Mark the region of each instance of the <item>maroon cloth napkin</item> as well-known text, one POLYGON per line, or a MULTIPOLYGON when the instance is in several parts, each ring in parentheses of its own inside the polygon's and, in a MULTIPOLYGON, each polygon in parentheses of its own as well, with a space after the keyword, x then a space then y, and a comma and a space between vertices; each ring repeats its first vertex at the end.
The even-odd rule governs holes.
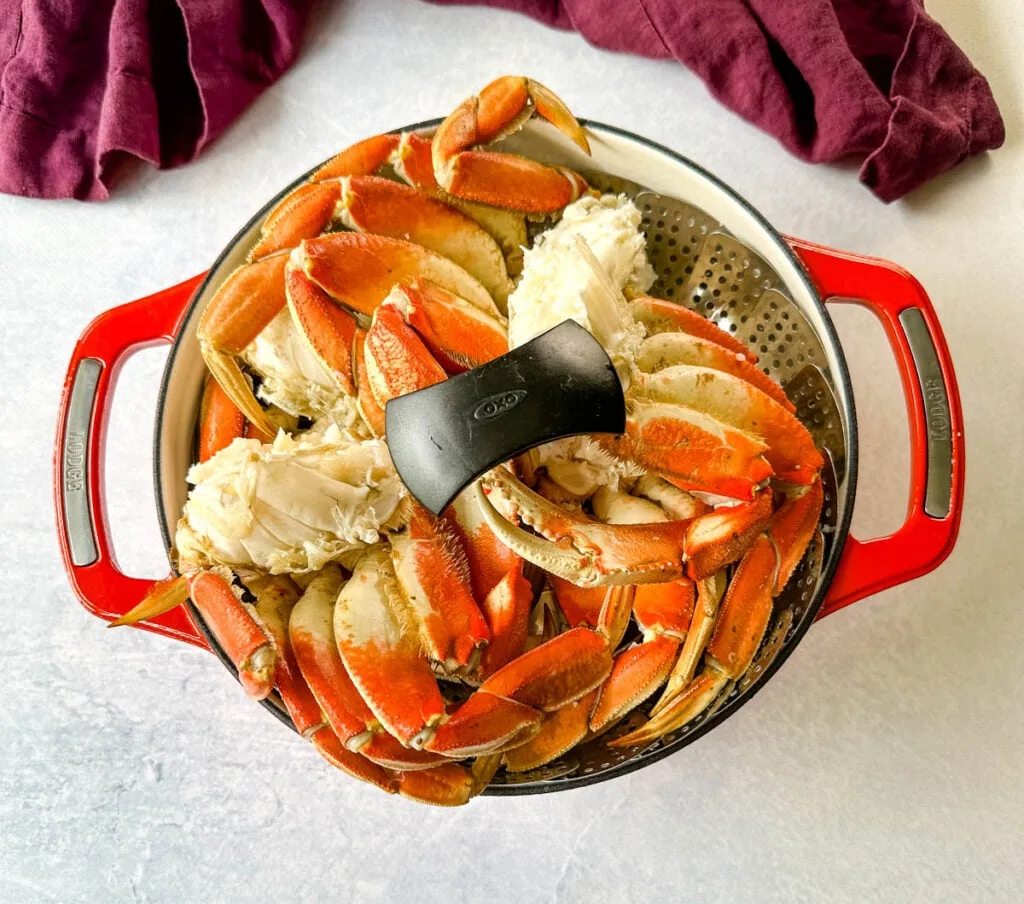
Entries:
POLYGON ((0 191, 36 197, 107 198, 110 172, 119 155, 129 154, 163 167, 186 162, 218 136, 247 105, 291 64, 297 54, 308 4, 305 0, 0 0, 0 191))
POLYGON ((852 154, 863 160, 859 178, 882 200, 893 201, 970 156, 1002 145, 1005 128, 988 84, 940 25, 925 13, 922 0, 430 0, 441 4, 486 5, 523 12, 549 25, 577 31, 594 46, 656 58, 674 58, 695 72, 719 101, 776 138, 797 157, 813 162, 834 161, 852 154))

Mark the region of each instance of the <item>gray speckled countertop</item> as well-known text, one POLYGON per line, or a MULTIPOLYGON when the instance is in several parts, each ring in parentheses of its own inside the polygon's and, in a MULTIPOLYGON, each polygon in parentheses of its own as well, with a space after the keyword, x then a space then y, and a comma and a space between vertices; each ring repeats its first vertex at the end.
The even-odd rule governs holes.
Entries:
MULTIPOLYGON (((808 167, 715 104, 696 80, 677 65, 609 54, 510 14, 386 0, 356 0, 319 6, 300 63, 196 163, 175 171, 132 170, 106 204, 39 202, 0 196, 0 281, 3 291, 0 562, 5 591, 0 716, 0 902, 188 902, 339 900, 369 902, 800 901, 1015 901, 1024 886, 1024 693, 1022 555, 1024 284, 1019 260, 1024 237, 1022 118, 1024 12, 1015 0, 933 0, 928 5, 991 79, 1009 126, 1007 147, 886 208, 857 183, 852 169, 808 167), (748 707, 684 752, 620 780, 561 795, 478 800, 460 811, 438 811, 385 796, 334 773, 303 742, 246 699, 229 675, 210 654, 135 630, 106 631, 75 602, 59 563, 51 511, 51 448, 61 383, 74 340, 94 314, 199 273, 260 203, 298 173, 356 138, 434 114, 498 74, 522 70, 554 87, 579 114, 641 132, 696 159, 745 194, 781 231, 898 261, 917 275, 933 296, 959 371, 968 436, 967 503, 959 546, 941 571, 853 606, 815 626, 781 672, 748 707)), ((863 537, 887 531, 901 520, 907 481, 905 414, 895 399, 896 375, 880 329, 865 312, 843 308, 835 316, 851 362, 862 430, 861 485, 853 527, 863 537)), ((121 563, 134 575, 165 574, 150 481, 150 430, 164 350, 137 354, 124 369, 111 422, 108 462, 110 505, 121 563)))

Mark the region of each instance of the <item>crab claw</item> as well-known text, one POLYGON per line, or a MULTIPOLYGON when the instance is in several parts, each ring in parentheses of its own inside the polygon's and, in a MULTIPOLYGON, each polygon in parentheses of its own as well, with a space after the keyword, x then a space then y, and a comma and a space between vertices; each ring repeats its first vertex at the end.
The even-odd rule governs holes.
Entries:
POLYGON ((199 427, 198 457, 200 462, 205 462, 236 439, 245 436, 246 418, 215 379, 208 378, 205 385, 200 408, 199 427))
POLYGON ((436 359, 448 373, 460 373, 491 361, 508 351, 508 339, 504 320, 490 315, 448 291, 425 280, 418 280, 396 287, 391 293, 385 303, 395 305, 399 309, 409 325, 414 328, 436 359))
POLYGON ((240 600, 224 577, 214 572, 200 572, 188 579, 189 595, 208 626, 238 671, 238 679, 247 694, 255 700, 265 699, 273 689, 278 656, 270 639, 254 618, 249 608, 240 600))
POLYGON ((231 273, 218 289, 202 316, 197 331, 202 356, 211 373, 230 400, 261 433, 272 437, 277 433, 254 395, 251 385, 242 371, 237 357, 284 308, 287 302, 283 273, 289 257, 285 251, 242 266, 231 273))
POLYGON ((419 633, 408 613, 388 554, 378 546, 363 554, 336 601, 333 624, 338 650, 349 674, 363 699, 387 731, 406 745, 420 746, 444 717, 444 704, 434 676, 420 650, 419 633))
POLYGON ((779 479, 802 485, 810 485, 823 465, 823 459, 806 427, 787 409, 746 380, 728 373, 704 367, 681 364, 668 367, 654 374, 638 374, 638 393, 655 403, 671 403, 696 409, 728 427, 762 439, 767 447, 763 455, 779 479))
POLYGON ((339 655, 334 635, 333 622, 334 605, 344 581, 340 568, 333 564, 327 566, 311 581, 291 612, 288 624, 290 645, 303 678, 337 736, 352 749, 358 749, 368 741, 377 721, 356 688, 339 655))
POLYGON ((575 746, 587 736, 589 727, 589 718, 598 694, 596 690, 544 717, 538 732, 529 740, 504 753, 504 763, 509 772, 528 771, 546 764, 557 758, 575 746))
POLYGON ((740 499, 753 499, 759 485, 773 473, 765 457, 769 446, 753 433, 732 427, 699 410, 668 402, 639 400, 632 403, 626 422, 626 432, 623 436, 595 435, 595 442, 613 455, 660 473, 680 488, 740 499))
POLYGON ((491 638, 488 626, 472 594, 467 560, 457 538, 444 520, 436 518, 417 503, 413 503, 413 512, 406 531, 391 536, 392 559, 396 576, 406 603, 419 625, 422 647, 430 658, 453 667, 469 665, 475 652, 491 638))
POLYGON ((493 300, 485 287, 456 263, 441 255, 415 243, 392 237, 351 232, 336 232, 303 241, 292 253, 292 259, 315 282, 333 298, 352 310, 370 316, 397 282, 410 282, 417 278, 426 279, 454 293, 492 316, 499 316, 493 300))
POLYGON ((489 525, 499 539, 512 550, 547 571, 583 587, 598 585, 647 583, 671 580, 682 576, 686 521, 639 525, 607 525, 563 510, 528 488, 504 468, 495 468, 477 483, 478 498, 489 525), (511 522, 517 518, 537 533, 532 534, 511 522))
POLYGON ((426 770, 399 773, 397 777, 398 793, 402 796, 423 803, 439 806, 459 806, 468 802, 475 789, 474 776, 470 770, 452 763, 446 763, 426 770))
POLYGON ((759 358, 730 333, 723 330, 711 321, 679 304, 664 300, 644 296, 634 299, 630 304, 631 311, 635 320, 643 324, 649 337, 657 334, 682 332, 714 343, 755 364, 759 358))
POLYGON ((589 146, 583 129, 562 101, 546 87, 528 78, 505 76, 489 84, 479 94, 464 101, 448 116, 435 133, 432 148, 434 174, 441 187, 459 197, 499 207, 534 213, 546 213, 564 207, 587 189, 586 182, 577 174, 567 169, 547 166, 526 158, 501 153, 473 150, 515 132, 535 113, 547 119, 589 155, 589 146))
POLYGON ((740 559, 772 516, 772 495, 770 491, 763 491, 751 502, 728 507, 721 507, 692 521, 687 531, 686 548, 689 576, 696 581, 711 576, 729 564, 740 559))
POLYGON ((425 744, 425 749, 458 759, 494 752, 520 740, 525 741, 539 730, 542 714, 530 706, 484 692, 477 692, 458 708, 425 744))
POLYGON ((398 307, 390 304, 383 304, 374 313, 373 322, 365 337, 363 349, 367 376, 372 393, 378 405, 382 408, 392 399, 447 380, 447 375, 416 333, 405 321, 398 307))
POLYGON ((587 694, 605 680, 612 668, 612 656, 605 639, 599 634, 586 628, 580 627, 569 630, 532 649, 493 674, 481 686, 481 691, 509 698, 546 712, 554 711, 587 694))
POLYGON ((517 566, 511 569, 491 590, 484 599, 482 607, 492 639, 485 650, 481 665, 482 674, 487 675, 496 671, 523 653, 527 640, 533 591, 529 582, 523 577, 521 567, 517 566))
POLYGON ((638 350, 636 364, 643 372, 651 373, 679 364, 704 367, 728 373, 743 380, 757 388, 791 413, 795 411, 795 407, 786 396, 783 388, 743 355, 739 355, 714 342, 682 332, 666 332, 652 336, 643 341, 638 350))

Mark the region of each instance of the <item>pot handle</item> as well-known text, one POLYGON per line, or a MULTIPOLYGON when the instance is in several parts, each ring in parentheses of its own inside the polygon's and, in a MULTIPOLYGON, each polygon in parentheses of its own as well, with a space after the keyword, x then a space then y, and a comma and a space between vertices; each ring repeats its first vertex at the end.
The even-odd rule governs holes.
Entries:
MULTIPOLYGON (((89 612, 110 622, 138 604, 153 585, 153 581, 126 576, 119 569, 112 551, 104 497, 104 452, 111 394, 122 364, 134 351, 172 340, 195 291, 205 273, 157 293, 112 309, 95 318, 78 340, 67 371, 58 422, 54 461, 54 480, 57 527, 65 568, 76 595, 89 612)), ((207 648, 206 640, 199 634, 182 606, 137 627, 207 648)))
POLYGON ((904 524, 889 536, 862 541, 849 536, 818 618, 830 614, 864 597, 928 573, 944 561, 955 545, 962 513, 965 469, 965 447, 962 411, 951 357, 935 311, 924 289, 909 272, 889 262, 845 252, 790 238, 789 243, 799 256, 823 299, 832 302, 851 302, 865 306, 880 319, 892 347, 903 386, 907 406, 911 445, 911 474, 908 512, 904 524))

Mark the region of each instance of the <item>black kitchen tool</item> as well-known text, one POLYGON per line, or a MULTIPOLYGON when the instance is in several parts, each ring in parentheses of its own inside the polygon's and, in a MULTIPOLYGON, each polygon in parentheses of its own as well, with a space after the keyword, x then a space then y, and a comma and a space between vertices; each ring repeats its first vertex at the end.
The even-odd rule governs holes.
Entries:
POLYGON ((622 387, 608 354, 590 332, 568 319, 534 339, 491 362, 427 388, 389 401, 385 409, 388 444, 396 470, 412 496, 435 514, 440 514, 462 489, 491 468, 531 448, 562 437, 594 433, 622 433, 625 427, 625 403, 622 387))

